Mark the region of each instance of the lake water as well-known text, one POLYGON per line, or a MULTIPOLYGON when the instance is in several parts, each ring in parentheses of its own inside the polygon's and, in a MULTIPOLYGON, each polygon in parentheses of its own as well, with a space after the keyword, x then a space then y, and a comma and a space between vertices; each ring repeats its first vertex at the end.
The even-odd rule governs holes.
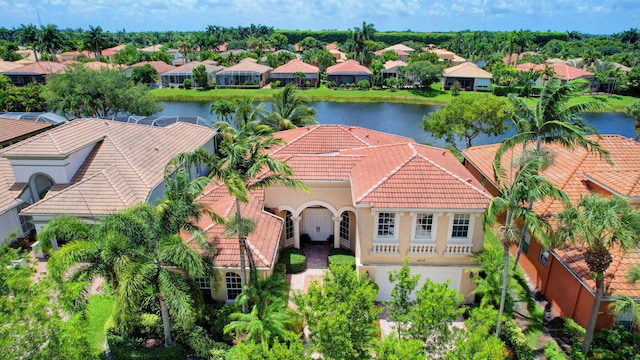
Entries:
MULTIPOLYGON (((423 116, 440 108, 441 106, 386 103, 359 103, 315 102, 310 105, 316 109, 316 120, 322 124, 341 124, 362 127, 412 138, 418 142, 442 147, 446 143, 442 140, 433 138, 431 134, 420 128, 423 116)), ((603 113, 601 114, 583 114, 583 118, 592 126, 602 134, 618 134, 628 137, 634 137, 635 130, 634 126, 635 120, 626 117, 620 113, 603 113)), ((216 115, 208 113, 211 102, 162 102, 166 108, 158 115, 185 116, 198 116, 216 122, 216 115)), ((480 134, 473 141, 473 145, 480 145, 500 142, 504 138, 515 134, 515 130, 511 130, 501 136, 493 137, 480 134)), ((456 145, 461 149, 466 146, 461 142, 456 145)), ((269 103, 265 103, 265 108, 270 109, 269 103)))

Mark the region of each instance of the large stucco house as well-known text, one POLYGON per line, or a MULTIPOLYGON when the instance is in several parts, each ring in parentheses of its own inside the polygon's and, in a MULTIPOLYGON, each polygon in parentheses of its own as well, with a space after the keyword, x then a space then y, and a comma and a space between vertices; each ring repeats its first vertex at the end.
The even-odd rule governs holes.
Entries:
MULTIPOLYGON (((410 258, 413 273, 437 282, 450 281, 450 286, 465 296, 466 301, 472 301, 473 277, 465 270, 478 266, 471 258, 471 254, 482 249, 484 237, 481 215, 492 197, 449 151, 415 143, 412 139, 383 133, 363 128, 340 125, 318 125, 279 132, 275 134, 288 144, 271 150, 271 155, 287 162, 293 169, 295 178, 304 182, 310 188, 310 193, 277 185, 253 192, 248 203, 241 206, 242 216, 253 219, 257 229, 248 237, 247 242, 261 277, 272 273, 280 249, 284 247, 300 248, 302 239, 307 238, 314 242, 327 241, 334 246, 353 250, 356 256, 357 270, 379 284, 378 301, 390 300, 392 286, 388 278, 388 271, 399 269, 405 256, 410 258)), ((203 218, 201 224, 215 250, 215 261, 225 275, 225 286, 211 295, 218 300, 233 300, 240 292, 240 257, 237 239, 226 237, 222 226, 203 218)), ((199 198, 221 216, 229 216, 235 212, 234 200, 223 185, 211 184, 199 198)), ((202 281, 201 287, 208 289, 207 281, 202 281)))
MULTIPOLYGON (((581 148, 568 149, 556 144, 544 144, 542 150, 552 155, 553 162, 540 172, 558 188, 565 192, 573 204, 577 203, 581 197, 592 191, 607 197, 615 194, 625 197, 636 206, 640 206, 640 159, 637 155, 640 151, 640 142, 617 135, 604 135, 601 140, 591 135, 590 140, 598 141, 603 149, 609 151, 611 163, 581 148)), ((570 317, 582 326, 586 327, 594 299, 595 289, 595 282, 585 260, 585 247, 568 246, 556 249, 546 250, 535 239, 528 236, 524 239, 523 252, 518 262, 537 290, 548 299, 554 310, 561 316, 570 317)), ((619 295, 628 296, 640 302, 640 284, 630 284, 627 278, 627 271, 632 267, 640 264, 640 249, 623 253, 617 249, 611 249, 613 260, 605 274, 605 294, 600 308, 596 328, 608 327, 614 320, 626 325, 633 323, 630 312, 614 318, 608 306, 619 295)), ((500 144, 483 145, 464 149, 465 165, 477 179, 483 182, 490 193, 497 196, 498 192, 493 175, 492 161, 500 144)), ((553 218, 555 214, 563 209, 563 204, 558 200, 537 201, 532 209, 554 223, 553 218)), ((502 160, 502 164, 509 164, 513 157, 521 154, 519 149, 516 153, 506 152, 502 160)))
POLYGON ((62 215, 75 216, 90 223, 103 216, 142 202, 154 203, 165 193, 164 168, 168 161, 176 154, 202 147, 212 152, 215 145, 215 129, 179 122, 163 127, 131 124, 115 121, 92 119, 78 119, 66 123, 0 150, 0 243, 15 228, 20 233, 26 232, 35 227, 36 231, 53 219, 62 215))

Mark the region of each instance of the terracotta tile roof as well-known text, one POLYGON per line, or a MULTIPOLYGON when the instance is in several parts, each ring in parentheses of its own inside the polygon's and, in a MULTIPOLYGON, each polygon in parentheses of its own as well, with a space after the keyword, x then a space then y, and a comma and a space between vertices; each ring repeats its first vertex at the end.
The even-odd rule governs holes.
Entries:
POLYGON ((340 125, 316 125, 314 126, 304 127, 278 132, 276 136, 283 139, 287 142, 286 146, 276 149, 272 153, 273 155, 282 156, 306 154, 324 154, 333 153, 343 150, 388 144, 399 143, 414 142, 409 138, 393 135, 359 127, 340 125))
MULTIPOLYGON (((593 76, 593 73, 564 64, 554 63, 550 63, 546 65, 553 69, 555 73, 558 78, 566 80, 570 80, 578 78, 584 78, 593 76)), ((536 71, 542 71, 546 68, 544 64, 537 65, 532 63, 523 63, 525 64, 520 64, 516 67, 521 70, 527 71, 533 68, 535 72, 536 71)))
POLYGON ((252 62, 253 61, 242 61, 221 71, 218 74, 222 75, 227 74, 231 74, 234 72, 242 71, 247 72, 253 72, 261 74, 265 73, 273 69, 271 67, 252 62))
POLYGON ((337 64, 329 67, 326 70, 327 75, 344 75, 363 74, 372 75, 372 72, 368 68, 361 65, 355 60, 349 60, 342 63, 337 64))
POLYGON ((114 69, 120 69, 124 67, 124 65, 107 63, 96 61, 92 61, 83 64, 85 68, 87 68, 97 70, 105 68, 114 69))
POLYGON ((0 144, 6 141, 30 134, 52 126, 52 124, 44 122, 40 122, 29 120, 21 120, 8 118, 4 118, 0 117, 0 144))
POLYGON ((309 73, 319 73, 319 67, 305 63, 302 61, 297 59, 293 59, 285 64, 273 70, 272 74, 284 73, 287 74, 292 74, 296 72, 309 73))
POLYGON ((361 156, 353 155, 346 155, 334 154, 332 155, 298 155, 292 156, 286 159, 287 164, 293 169, 295 178, 304 181, 348 181, 350 177, 352 168, 363 159, 361 156))
POLYGON ((342 152, 346 154, 358 154, 366 157, 352 169, 351 179, 353 196, 356 204, 369 204, 373 207, 384 208, 485 209, 492 197, 476 179, 472 177, 459 161, 449 151, 413 143, 406 143, 342 152))
POLYGON ((403 61, 398 60, 394 61, 390 60, 386 62, 385 61, 384 67, 386 72, 387 71, 394 69, 394 70, 399 67, 408 66, 408 64, 403 61))
POLYGON ((159 52, 161 49, 162 45, 160 44, 155 44, 157 45, 153 45, 149 46, 139 49, 139 51, 148 52, 159 52))
POLYGON ((439 59, 442 60, 453 60, 456 55, 452 52, 445 49, 444 49, 423 48, 424 51, 432 52, 438 55, 439 59))
MULTIPOLYGON (((247 244, 251 250, 257 268, 271 268, 276 260, 278 245, 283 224, 283 219, 263 210, 265 197, 264 190, 257 190, 250 193, 250 201, 246 204, 241 204, 241 217, 253 220, 256 225, 254 232, 247 237, 247 244)), ((209 242, 214 247, 214 260, 219 267, 236 268, 240 266, 240 255, 238 237, 225 237, 223 225, 213 223, 210 218, 203 217, 197 225, 205 231, 209 242)), ((211 184, 205 190, 202 195, 197 201, 205 203, 217 214, 225 218, 235 214, 235 199, 228 192, 225 186, 211 184)), ((188 243, 195 248, 201 250, 193 239, 188 243)))
POLYGON ((163 128, 93 119, 78 119, 70 122, 16 144, 0 152, 0 156, 10 159, 33 158, 63 158, 80 149, 93 146, 91 151, 71 180, 70 184, 56 184, 46 197, 23 211, 27 214, 69 214, 93 216, 106 214, 146 200, 151 190, 162 182, 165 164, 178 152, 192 151, 202 145, 215 134, 214 130, 186 123, 176 123, 163 128), (185 137, 191 141, 184 141, 185 137))
POLYGON ((171 65, 168 64, 162 61, 142 61, 144 62, 140 62, 130 65, 129 68, 131 68, 141 66, 148 64, 154 68, 157 72, 159 74, 161 74, 171 70, 175 69, 175 66, 171 65))
POLYGON ((18 68, 23 66, 23 64, 16 63, 2 60, 0 62, 0 73, 4 73, 6 71, 18 68))
POLYGON ((444 77, 459 77, 482 78, 492 78, 492 74, 480 68, 472 62, 464 62, 464 63, 451 67, 444 69, 444 77))
POLYGON ((386 50, 398 51, 407 52, 412 52, 416 50, 403 44, 396 44, 383 49, 386 50))
POLYGON ((330 43, 326 45, 325 48, 328 51, 335 50, 339 50, 339 48, 338 44, 334 43, 330 43))
POLYGON ((5 71, 4 73, 9 75, 22 75, 24 74, 29 75, 33 74, 40 75, 45 75, 54 73, 63 72, 65 68, 65 65, 60 63, 47 61, 42 61, 22 66, 11 70, 5 71))
MULTIPOLYGON (((567 149, 555 144, 546 144, 542 146, 553 155, 553 162, 541 173, 567 194, 573 204, 583 195, 587 194, 595 184, 615 194, 632 197, 637 200, 636 196, 640 195, 640 156, 640 143, 618 135, 604 135, 599 142, 602 148, 609 151, 613 165, 581 148, 567 149)), ((607 273, 606 285, 609 293, 617 293, 640 297, 640 285, 632 286, 626 283, 626 272, 633 265, 640 265, 640 253, 636 251, 624 254, 613 249, 614 262, 607 273)), ((491 164, 499 144, 472 147, 462 151, 465 158, 481 171, 487 179, 493 182, 493 170, 491 164)), ((567 248, 555 250, 560 259, 566 263, 593 289, 594 285, 583 256, 584 248, 567 247, 567 248)), ((534 204, 534 209, 537 213, 551 216, 564 208, 561 202, 548 200, 534 204)), ((503 164, 508 164, 522 152, 519 150, 506 153, 503 158, 503 164)), ((598 140, 593 135, 589 139, 598 140)))
POLYGON ((3 214, 7 210, 16 206, 21 202, 18 198, 23 189, 25 188, 26 184, 15 184, 15 178, 9 160, 0 157, 0 214, 3 214))

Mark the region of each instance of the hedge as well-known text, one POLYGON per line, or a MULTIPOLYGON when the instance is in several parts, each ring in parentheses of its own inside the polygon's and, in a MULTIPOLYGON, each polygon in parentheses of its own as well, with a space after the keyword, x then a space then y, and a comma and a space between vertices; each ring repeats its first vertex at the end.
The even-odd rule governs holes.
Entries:
POLYGON ((355 256, 351 250, 343 249, 339 249, 341 248, 335 249, 336 248, 329 250, 328 258, 328 262, 329 266, 334 265, 346 265, 351 266, 354 270, 356 266, 355 256))
POLYGON ((281 250, 279 260, 278 262, 285 264, 287 273, 300 273, 306 270, 306 257, 301 249, 293 248, 286 248, 281 250))
POLYGON ((513 319, 509 319, 504 322, 503 328, 502 337, 509 349, 513 351, 516 359, 526 360, 534 358, 534 350, 530 347, 524 334, 513 319))
POLYGON ((141 344, 134 341, 124 341, 121 336, 109 335, 107 339, 111 355, 113 359, 122 360, 147 360, 168 360, 185 359, 185 353, 183 348, 179 345, 168 347, 163 346, 148 348, 141 346, 141 344))

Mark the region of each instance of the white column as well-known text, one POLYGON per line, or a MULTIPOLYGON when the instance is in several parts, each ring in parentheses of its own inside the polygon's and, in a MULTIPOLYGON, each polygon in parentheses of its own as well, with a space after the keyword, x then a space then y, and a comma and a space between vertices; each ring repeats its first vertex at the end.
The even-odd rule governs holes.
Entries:
POLYGON ((340 215, 336 217, 332 217, 332 218, 334 222, 334 248, 339 248, 340 246, 340 224, 342 219, 340 215))
POLYGON ((301 217, 299 216, 292 216, 291 220, 292 219, 294 227, 294 247, 298 249, 300 249, 300 224, 301 217))

